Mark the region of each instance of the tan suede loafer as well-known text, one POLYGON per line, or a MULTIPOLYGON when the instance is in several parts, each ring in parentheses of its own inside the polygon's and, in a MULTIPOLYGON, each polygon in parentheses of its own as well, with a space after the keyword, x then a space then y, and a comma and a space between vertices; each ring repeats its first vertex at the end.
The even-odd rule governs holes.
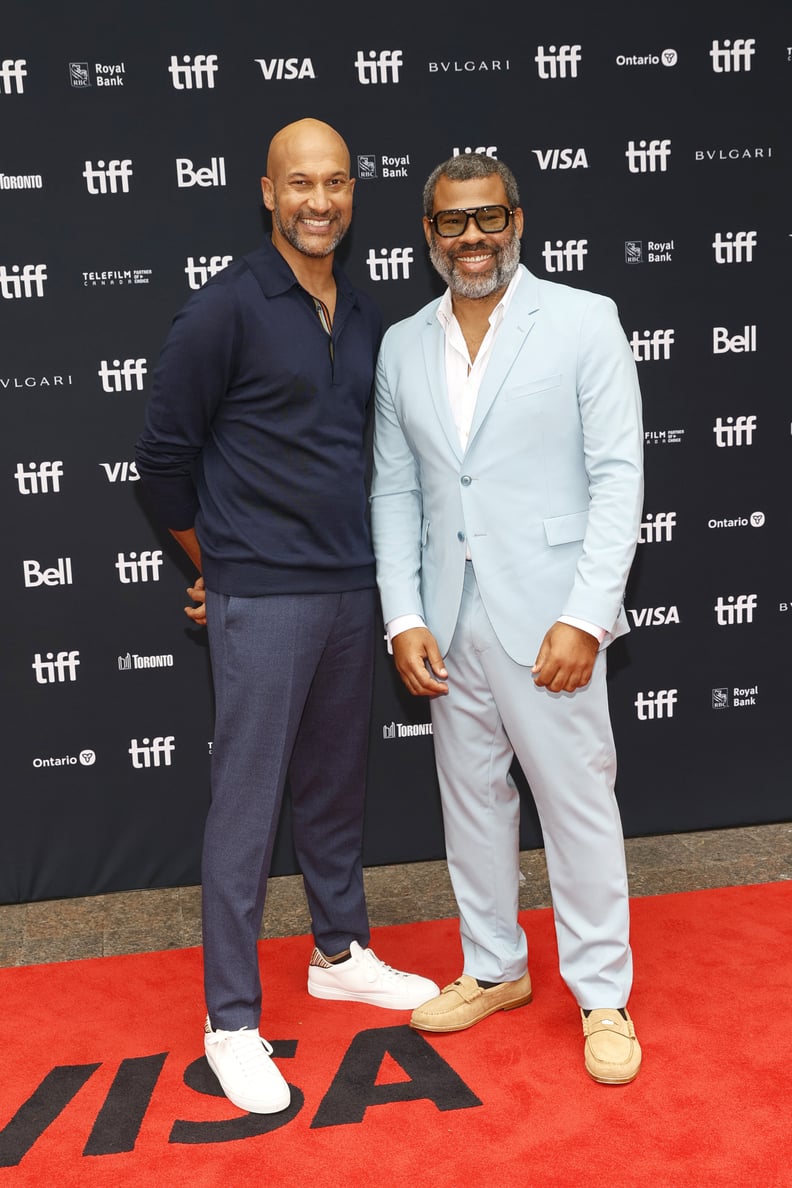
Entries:
POLYGON ((519 980, 503 983, 488 989, 482 989, 473 977, 465 974, 444 988, 438 996, 429 1000, 414 1010, 410 1020, 410 1027, 419 1030, 433 1032, 452 1032, 468 1028, 497 1011, 514 1009, 532 1001, 532 990, 530 977, 527 971, 519 980))
POLYGON ((585 1041, 584 1054, 586 1070, 597 1082, 616 1085, 629 1083, 635 1078, 640 1068, 642 1055, 630 1015, 625 1019, 618 1009, 594 1009, 587 1017, 581 1012, 585 1041))

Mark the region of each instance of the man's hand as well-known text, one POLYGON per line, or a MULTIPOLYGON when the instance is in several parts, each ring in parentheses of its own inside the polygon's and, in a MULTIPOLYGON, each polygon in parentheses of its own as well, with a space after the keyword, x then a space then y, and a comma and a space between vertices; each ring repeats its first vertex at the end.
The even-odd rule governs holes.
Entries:
POLYGON ((447 681, 448 674, 433 635, 426 627, 418 627, 402 631, 392 639, 392 647, 396 667, 407 689, 415 696, 435 697, 447 694, 448 690, 447 681))
POLYGON ((552 692, 572 692, 586 685, 590 680, 599 647, 598 640, 588 632, 566 623, 556 622, 545 635, 532 670, 536 686, 548 688, 552 692))
POLYGON ((195 606, 186 606, 184 609, 186 615, 197 625, 202 626, 206 626, 206 614, 204 580, 200 575, 196 580, 193 586, 188 588, 187 592, 197 605, 195 606))

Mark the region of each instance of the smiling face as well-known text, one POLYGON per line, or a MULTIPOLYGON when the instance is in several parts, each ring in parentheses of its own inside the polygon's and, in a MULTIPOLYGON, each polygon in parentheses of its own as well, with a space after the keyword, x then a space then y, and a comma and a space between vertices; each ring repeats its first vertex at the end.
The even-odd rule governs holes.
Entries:
POLYGON ((307 119, 288 126, 273 138, 267 162, 267 175, 261 181, 264 204, 273 214, 272 240, 277 249, 288 259, 293 252, 318 259, 331 255, 347 231, 351 221, 354 180, 349 177, 350 157, 344 141, 330 126, 315 120, 307 119))
MULTIPOLYGON (((523 228, 522 210, 518 207, 504 230, 495 234, 481 232, 473 218, 469 219, 465 231, 457 237, 449 238, 438 236, 429 220, 424 217, 424 230, 433 264, 454 295, 473 300, 491 296, 507 286, 519 265, 521 236, 523 228)), ((488 205, 510 206, 503 183, 497 173, 485 177, 462 181, 454 181, 443 175, 438 180, 434 193, 433 214, 443 210, 475 208, 488 205)))

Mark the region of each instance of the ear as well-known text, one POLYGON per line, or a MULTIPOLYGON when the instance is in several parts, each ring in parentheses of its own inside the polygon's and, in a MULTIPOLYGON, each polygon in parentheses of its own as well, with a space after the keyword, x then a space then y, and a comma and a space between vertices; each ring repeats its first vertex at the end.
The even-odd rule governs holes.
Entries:
POLYGON ((422 220, 423 228, 424 233, 427 245, 431 247, 432 239, 432 225, 427 216, 424 216, 422 220))
POLYGON ((261 177, 261 188, 264 205, 268 210, 273 211, 275 204, 275 194, 273 182, 267 177, 261 177))
POLYGON ((514 224, 517 230, 518 236, 522 238, 524 226, 524 218, 521 206, 514 209, 513 218, 514 224))

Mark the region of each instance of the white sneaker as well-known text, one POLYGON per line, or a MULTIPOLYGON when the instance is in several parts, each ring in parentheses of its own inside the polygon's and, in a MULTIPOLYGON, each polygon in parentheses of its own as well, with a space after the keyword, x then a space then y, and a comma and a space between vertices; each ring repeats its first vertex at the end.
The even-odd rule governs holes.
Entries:
POLYGON ((418 975, 395 970, 378 959, 370 948, 363 948, 355 941, 351 941, 349 959, 339 964, 331 964, 315 947, 310 960, 308 974, 308 994, 319 999, 359 1002, 396 1010, 411 1010, 439 994, 439 987, 432 981, 418 975))
POLYGON ((270 1058, 273 1050, 269 1043, 260 1036, 257 1029, 244 1028, 236 1031, 212 1030, 208 1015, 205 1026, 205 1050, 206 1058, 227 1098, 239 1108, 247 1112, 264 1114, 282 1111, 290 1105, 290 1089, 279 1070, 270 1058))

